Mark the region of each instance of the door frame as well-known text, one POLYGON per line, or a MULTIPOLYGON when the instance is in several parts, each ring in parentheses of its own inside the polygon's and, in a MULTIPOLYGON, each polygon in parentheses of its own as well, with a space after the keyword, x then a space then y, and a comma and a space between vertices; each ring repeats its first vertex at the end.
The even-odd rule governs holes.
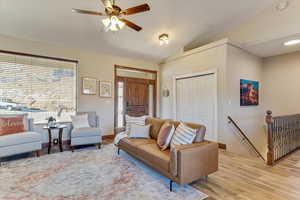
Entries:
POLYGON ((191 73, 186 74, 178 75, 173 76, 173 117, 176 121, 177 119, 177 84, 176 84, 178 79, 187 78, 191 78, 195 77, 208 75, 212 74, 216 75, 214 76, 215 86, 215 96, 216 98, 214 104, 215 105, 214 108, 215 109, 214 116, 214 126, 216 133, 215 131, 214 137, 214 141, 217 142, 218 140, 218 70, 216 69, 211 69, 213 70, 208 70, 199 72, 191 73))
MULTIPOLYGON (((157 87, 158 71, 139 68, 130 67, 118 65, 114 65, 114 134, 115 134, 120 131, 124 131, 116 127, 118 118, 117 119, 118 113, 118 107, 117 109, 118 101, 118 86, 117 82, 120 80, 125 80, 126 78, 137 79, 139 78, 135 78, 127 77, 117 76, 117 70, 120 69, 124 69, 128 70, 145 72, 155 74, 155 78, 154 80, 150 80, 149 78, 149 83, 153 83, 154 86, 153 91, 153 116, 156 117, 157 113, 157 87)), ((124 101, 123 104, 125 104, 124 101)))

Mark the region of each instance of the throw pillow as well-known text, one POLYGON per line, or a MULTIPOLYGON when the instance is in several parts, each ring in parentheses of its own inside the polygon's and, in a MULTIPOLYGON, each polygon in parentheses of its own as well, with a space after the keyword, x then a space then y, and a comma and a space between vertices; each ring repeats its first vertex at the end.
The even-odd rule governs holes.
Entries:
POLYGON ((148 138, 146 139, 150 138, 150 125, 143 126, 143 125, 132 124, 130 130, 130 138, 148 138))
POLYGON ((162 151, 166 150, 169 146, 175 130, 174 126, 168 122, 165 122, 160 129, 158 134, 157 143, 159 147, 162 151))
POLYGON ((0 136, 11 134, 21 133, 27 131, 25 130, 24 121, 23 117, 19 116, 15 117, 1 117, 0 120, 0 136))
POLYGON ((144 126, 145 124, 146 118, 149 116, 134 117, 127 115, 125 116, 126 128, 125 132, 128 136, 130 133, 131 125, 133 124, 140 125, 144 126))
POLYGON ((28 114, 26 113, 24 114, 0 114, 0 118, 8 118, 21 117, 23 118, 23 122, 25 131, 28 131, 30 127, 29 128, 28 119, 29 121, 28 116, 28 114))
POLYGON ((190 144, 192 144, 197 134, 197 129, 193 129, 189 127, 182 123, 180 123, 178 127, 176 129, 173 138, 172 136, 171 144, 171 148, 177 145, 190 144))
POLYGON ((88 120, 88 114, 84 114, 80 115, 72 116, 71 117, 73 127, 77 129, 80 128, 85 128, 90 127, 88 120))

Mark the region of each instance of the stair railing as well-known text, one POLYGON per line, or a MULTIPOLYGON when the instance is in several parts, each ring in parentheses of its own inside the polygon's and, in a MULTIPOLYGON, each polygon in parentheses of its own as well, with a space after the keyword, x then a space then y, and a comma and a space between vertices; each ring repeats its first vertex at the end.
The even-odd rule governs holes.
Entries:
POLYGON ((267 110, 266 120, 268 131, 268 143, 267 164, 272 166, 279 160, 283 158, 296 150, 300 148, 300 114, 281 116, 272 117, 272 112, 267 110))
POLYGON ((246 141, 246 142, 250 147, 253 152, 258 156, 256 157, 260 157, 260 158, 265 161, 265 159, 262 155, 257 149, 254 145, 242 130, 233 119, 229 116, 228 115, 229 123, 233 124, 236 129, 237 129, 239 133, 242 138, 242 141, 246 141))

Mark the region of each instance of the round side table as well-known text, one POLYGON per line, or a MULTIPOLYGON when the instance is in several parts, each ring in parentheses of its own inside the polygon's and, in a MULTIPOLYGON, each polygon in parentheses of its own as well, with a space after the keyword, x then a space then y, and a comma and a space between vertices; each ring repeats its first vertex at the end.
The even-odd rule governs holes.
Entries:
POLYGON ((64 151, 63 150, 62 139, 63 129, 68 127, 65 125, 59 125, 55 127, 51 127, 47 126, 43 127, 43 128, 48 130, 49 143, 48 144, 48 154, 52 153, 51 152, 52 143, 53 145, 56 143, 52 142, 52 130, 57 130, 55 129, 59 130, 58 137, 58 141, 60 152, 64 151))

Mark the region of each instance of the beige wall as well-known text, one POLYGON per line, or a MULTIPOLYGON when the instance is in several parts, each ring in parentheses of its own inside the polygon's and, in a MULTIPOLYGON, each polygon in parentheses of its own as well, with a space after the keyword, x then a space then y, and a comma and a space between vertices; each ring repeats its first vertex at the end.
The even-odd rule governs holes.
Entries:
POLYGON ((264 59, 264 67, 263 73, 264 81, 263 96, 264 110, 269 110, 273 111, 273 115, 283 115, 299 113, 300 112, 300 108, 299 104, 300 100, 300 94, 299 90, 300 82, 300 52, 296 52, 294 53, 277 56, 264 59))
MULTIPOLYGON (((239 48, 228 44, 227 59, 227 68, 226 72, 227 82, 227 92, 228 98, 226 104, 226 116, 223 117, 231 116, 254 144, 258 148, 261 153, 265 155, 267 138, 264 128, 264 112, 262 104, 262 99, 259 100, 259 106, 240 106, 240 79, 259 81, 260 85, 259 96, 262 94, 261 89, 262 88, 263 72, 262 59, 250 54, 239 48)), ((241 142, 241 139, 236 129, 230 124, 226 123, 224 126, 226 127, 226 133, 220 135, 220 140, 229 145, 229 150, 243 154, 253 153, 246 145, 241 142)))
POLYGON ((170 58, 162 65, 161 72, 161 90, 165 89, 169 89, 171 93, 169 97, 161 97, 161 116, 164 118, 173 118, 173 77, 177 75, 205 71, 212 69, 217 69, 218 73, 218 141, 227 145, 228 151, 235 152, 241 154, 248 155, 253 154, 246 145, 242 143, 240 138, 235 129, 228 123, 227 116, 231 116, 235 120, 254 142, 261 152, 265 154, 266 140, 266 136, 264 132, 264 124, 262 106, 240 107, 240 79, 245 79, 262 81, 262 61, 261 59, 246 52, 239 48, 232 45, 226 40, 222 40, 190 51, 174 58, 170 58))
POLYGON ((100 122, 103 129, 104 134, 113 134, 114 112, 114 98, 101 98, 97 95, 93 96, 85 95, 81 95, 81 77, 96 77, 98 80, 113 81, 114 75, 114 65, 116 64, 125 66, 155 70, 159 70, 159 66, 152 62, 124 57, 109 55, 98 52, 86 51, 61 47, 52 45, 46 43, 36 42, 8 37, 0 36, 0 49, 34 54, 55 57, 73 59, 79 61, 78 72, 79 81, 78 82, 78 111, 96 111, 100 118, 100 122))

